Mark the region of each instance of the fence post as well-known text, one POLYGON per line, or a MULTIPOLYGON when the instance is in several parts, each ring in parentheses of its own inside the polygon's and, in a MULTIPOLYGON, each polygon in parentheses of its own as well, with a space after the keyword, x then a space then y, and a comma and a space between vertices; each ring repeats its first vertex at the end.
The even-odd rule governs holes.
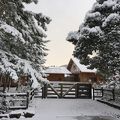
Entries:
POLYGON ((45 84, 43 88, 42 86, 42 98, 46 98, 47 96, 47 84, 45 84))
POLYGON ((115 89, 112 89, 113 100, 115 100, 115 89))
POLYGON ((89 84, 89 98, 92 99, 92 86, 93 85, 89 84))
POLYGON ((94 86, 93 89, 93 100, 95 100, 94 90, 94 86))
POLYGON ((103 86, 101 89, 102 93, 102 98, 104 95, 104 91, 103 86))
POLYGON ((40 88, 42 89, 42 100, 44 97, 44 87, 40 88))
POLYGON ((26 98, 27 96, 26 101, 26 109, 28 109, 29 101, 29 92, 27 92, 26 98))
POLYGON ((78 82, 75 86, 75 97, 78 98, 78 84, 79 86, 78 82))
POLYGON ((47 98, 47 94, 48 88, 48 84, 45 84, 45 98, 47 98))
POLYGON ((61 95, 60 96, 62 99, 63 91, 63 84, 61 83, 60 85, 61 89, 61 94, 60 92, 61 95))

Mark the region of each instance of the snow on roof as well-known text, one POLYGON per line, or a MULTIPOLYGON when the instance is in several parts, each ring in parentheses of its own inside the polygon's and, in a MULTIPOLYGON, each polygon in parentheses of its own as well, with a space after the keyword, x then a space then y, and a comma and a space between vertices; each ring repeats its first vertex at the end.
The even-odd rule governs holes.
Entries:
POLYGON ((74 62, 81 72, 90 72, 95 73, 96 71, 96 69, 93 69, 93 70, 86 68, 88 67, 82 64, 80 64, 79 60, 76 58, 72 58, 73 62, 74 62))
POLYGON ((71 72, 66 69, 68 68, 64 67, 48 67, 50 68, 46 69, 45 73, 50 73, 57 74, 55 73, 62 74, 71 74, 71 72))

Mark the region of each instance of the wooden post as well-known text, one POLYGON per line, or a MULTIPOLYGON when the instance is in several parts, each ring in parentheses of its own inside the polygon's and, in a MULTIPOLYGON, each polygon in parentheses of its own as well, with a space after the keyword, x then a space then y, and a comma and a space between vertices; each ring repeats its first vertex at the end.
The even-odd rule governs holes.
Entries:
POLYGON ((8 91, 9 91, 11 85, 12 79, 10 77, 9 80, 8 91))
POLYGON ((7 81, 6 74, 2 77, 4 77, 3 86, 3 92, 5 92, 6 88, 7 81))
POLYGON ((0 85, 1 87, 0 92, 3 92, 3 76, 4 75, 0 74, 0 85))
POLYGON ((95 100, 94 90, 94 86, 93 89, 93 100, 95 100))
POLYGON ((47 98, 47 94, 48 88, 48 84, 45 84, 45 98, 47 98))
POLYGON ((44 93, 44 87, 42 87, 42 99, 45 98, 44 93))
POLYGON ((47 98, 47 84, 45 84, 43 88, 42 86, 42 98, 47 98))
POLYGON ((102 93, 102 98, 104 95, 104 91, 103 86, 101 89, 102 93))
POLYGON ((63 94, 63 84, 60 84, 60 88, 61 92, 60 94, 60 98, 62 98, 63 94))
POLYGON ((93 85, 89 84, 89 97, 91 100, 92 96, 92 86, 93 85))
POLYGON ((115 100, 115 89, 112 89, 113 100, 115 100))
POLYGON ((75 86, 75 97, 78 98, 78 93, 79 89, 78 91, 79 87, 79 85, 78 82, 75 86))
POLYGON ((29 92, 27 92, 26 99, 26 109, 28 109, 29 103, 29 92))

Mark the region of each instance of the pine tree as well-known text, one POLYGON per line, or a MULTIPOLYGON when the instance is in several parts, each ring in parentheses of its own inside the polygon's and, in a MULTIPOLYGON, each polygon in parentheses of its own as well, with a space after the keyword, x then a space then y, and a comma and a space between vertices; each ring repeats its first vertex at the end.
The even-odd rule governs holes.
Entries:
POLYGON ((49 41, 43 39, 48 36, 46 36, 45 32, 47 29, 46 24, 49 24, 51 20, 49 17, 45 16, 41 13, 37 14, 29 11, 24 10, 24 4, 28 4, 33 2, 37 4, 38 0, 0 0, 0 64, 1 72, 6 73, 4 72, 9 72, 11 77, 14 79, 18 79, 18 76, 22 74, 26 73, 31 75, 31 80, 36 82, 37 84, 37 78, 41 76, 40 74, 42 66, 42 64, 46 62, 45 61, 44 57, 47 55, 46 51, 47 49, 45 44, 49 41))
POLYGON ((80 61, 80 62, 87 65, 90 65, 90 68, 97 68, 100 73, 101 73, 107 77, 114 76, 115 73, 120 71, 120 1, 118 0, 96 0, 96 2, 93 6, 93 7, 86 15, 85 20, 81 27, 80 27, 78 31, 79 33, 79 37, 78 41, 75 45, 74 56, 81 60, 80 61), (91 56, 92 54, 92 58, 91 56))

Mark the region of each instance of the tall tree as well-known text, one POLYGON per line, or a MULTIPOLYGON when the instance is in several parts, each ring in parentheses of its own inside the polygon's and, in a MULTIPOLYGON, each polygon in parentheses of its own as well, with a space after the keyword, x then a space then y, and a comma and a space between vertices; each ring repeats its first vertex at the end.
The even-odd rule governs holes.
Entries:
MULTIPOLYGON (((114 76, 114 74, 119 73, 120 75, 120 1, 118 0, 96 0, 96 2, 93 6, 93 7, 86 15, 84 23, 81 26, 78 31, 79 35, 78 41, 75 45, 74 56, 81 60, 80 61, 80 62, 87 65, 90 65, 90 68, 97 68, 100 73, 101 73, 107 77, 114 76)), ((74 42, 74 39, 72 39, 73 41, 71 42, 74 42)))
POLYGON ((47 30, 46 24, 49 24, 51 20, 49 17, 45 16, 41 13, 36 14, 36 13, 31 12, 24 9, 24 4, 28 4, 33 2, 37 4, 38 0, 0 0, 0 64, 1 72, 9 72, 11 77, 14 79, 18 79, 18 75, 20 75, 26 73, 31 75, 31 80, 33 81, 34 85, 32 86, 35 86, 37 82, 37 79, 42 79, 40 76, 42 65, 45 61, 44 56, 48 55, 47 54, 46 51, 47 49, 45 43, 49 41, 43 39, 46 37, 45 31, 47 30))

